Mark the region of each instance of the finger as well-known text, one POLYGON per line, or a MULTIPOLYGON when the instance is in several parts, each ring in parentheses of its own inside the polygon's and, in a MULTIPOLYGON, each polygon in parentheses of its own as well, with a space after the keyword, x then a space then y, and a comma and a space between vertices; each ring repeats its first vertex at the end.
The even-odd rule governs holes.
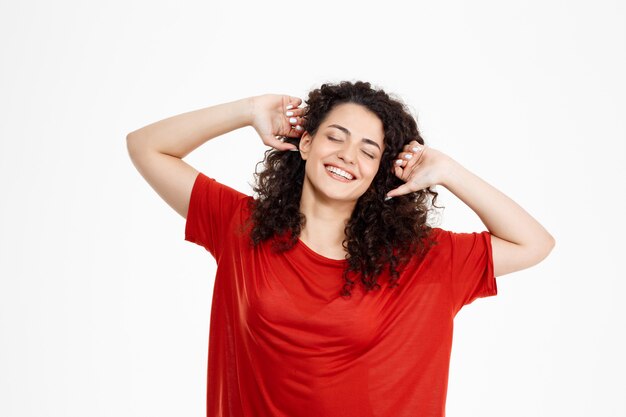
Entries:
POLYGON ((289 117, 285 116, 287 119, 287 121, 290 125, 290 131, 288 135, 287 136, 293 137, 297 137, 301 136, 304 132, 305 130, 303 126, 302 125, 304 120, 300 117, 292 116, 294 117, 289 117))
POLYGON ((287 135, 285 136, 293 138, 301 137, 304 132, 304 129, 299 125, 294 126, 292 125, 287 135))
POLYGON ((424 151, 423 147, 414 147, 410 150, 417 149, 417 151, 405 152, 401 152, 399 155, 400 159, 407 160, 406 164, 402 164, 403 168, 411 168, 417 165, 421 162, 424 151))
POLYGON ((409 182, 408 181, 412 174, 415 168, 415 167, 411 166, 409 161, 407 164, 398 171, 396 173, 397 176, 405 182, 409 182))
POLYGON ((291 126, 295 127, 302 124, 303 119, 301 117, 291 116, 292 117, 285 116, 288 120, 291 126))
POLYGON ((290 117, 301 117, 304 115, 305 109, 303 108, 293 108, 285 111, 285 116, 290 117))
POLYGON ((288 96, 288 101, 286 105, 285 110, 289 110, 294 109, 298 107, 302 104, 302 99, 298 97, 296 97, 288 96))
POLYGON ((399 155, 399 159, 401 159, 408 162, 413 160, 414 159, 416 155, 414 153, 410 152, 401 152, 399 155))
POLYGON ((414 170, 413 168, 407 167, 402 168, 397 166, 394 170, 394 174, 405 183, 409 184, 409 182, 414 170))
POLYGON ((407 161, 402 165, 405 170, 408 168, 412 168, 414 166, 418 164, 421 155, 418 152, 418 154, 411 152, 403 152, 399 154, 400 159, 407 161))
POLYGON ((405 183, 387 193, 386 196, 391 198, 396 197, 414 192, 419 190, 414 190, 409 183, 405 183))
POLYGON ((292 151, 290 150, 296 151, 298 150, 296 146, 292 144, 286 143, 283 142, 274 136, 270 135, 264 135, 263 138, 263 142, 267 144, 267 145, 279 150, 284 151, 292 151))
POLYGON ((405 166, 402 167, 398 166, 394 167, 394 174, 399 178, 405 182, 408 183, 410 179, 414 174, 417 168, 416 166, 412 165, 410 165, 410 161, 409 163, 405 163, 405 166))
POLYGON ((415 163, 413 161, 414 157, 412 153, 402 152, 400 153, 399 153, 397 158, 394 162, 394 166, 393 164, 394 169, 397 167, 401 167, 405 173, 406 173, 408 169, 412 167, 415 163))
POLYGON ((415 164, 419 164, 422 160, 424 157, 424 155, 427 151, 427 146, 423 145, 418 145, 412 149, 415 149, 414 154, 416 154, 415 160, 415 164))
POLYGON ((416 141, 412 141, 405 145, 404 144, 403 151, 406 152, 411 152, 415 153, 420 152, 425 145, 423 145, 416 141))
POLYGON ((413 141, 409 142, 409 145, 411 145, 411 147, 424 147, 425 145, 421 143, 416 140, 411 140, 413 141))
POLYGON ((408 160, 399 158, 395 160, 394 159, 394 163, 393 167, 395 171, 395 168, 399 167, 403 168, 402 167, 406 166, 408 160))

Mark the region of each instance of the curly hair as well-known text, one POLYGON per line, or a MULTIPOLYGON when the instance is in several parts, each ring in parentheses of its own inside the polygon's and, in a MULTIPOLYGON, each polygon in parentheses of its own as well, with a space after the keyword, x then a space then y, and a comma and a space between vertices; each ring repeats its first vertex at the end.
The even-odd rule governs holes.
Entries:
MULTIPOLYGON (((389 271, 389 288, 398 287, 399 272, 413 256, 423 256, 435 242, 428 238, 432 228, 427 223, 431 199, 434 207, 438 193, 430 188, 385 200, 386 192, 405 183, 391 171, 398 153, 412 140, 424 144, 415 119, 400 100, 393 98, 383 90, 372 88, 369 82, 355 82, 343 81, 336 84, 326 83, 309 92, 303 116, 303 128, 313 136, 330 111, 343 102, 362 105, 378 116, 383 125, 385 147, 378 171, 368 189, 358 200, 344 231, 346 236, 342 244, 347 253, 347 266, 343 273, 344 283, 339 295, 349 297, 356 282, 349 277, 351 271, 359 277, 367 292, 381 289, 378 279, 386 265, 389 271)), ((248 222, 251 244, 255 246, 265 241, 271 241, 273 251, 278 253, 288 251, 296 244, 306 220, 305 216, 300 211, 300 202, 305 174, 305 163, 299 152, 293 152, 270 149, 265 152, 264 160, 258 163, 254 174, 256 182, 253 188, 258 197, 249 200, 250 217, 248 222), (260 164, 265 168, 261 171, 257 171, 260 164)), ((282 141, 297 145, 300 138, 281 137, 282 141)))

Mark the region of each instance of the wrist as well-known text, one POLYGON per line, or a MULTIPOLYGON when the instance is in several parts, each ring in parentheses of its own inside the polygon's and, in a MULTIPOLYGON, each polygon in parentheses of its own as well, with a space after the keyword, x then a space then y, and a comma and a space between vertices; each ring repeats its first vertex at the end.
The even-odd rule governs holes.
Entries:
POLYGON ((448 189, 454 184, 454 180, 458 177, 458 171, 462 167, 457 161, 450 157, 451 156, 446 155, 442 164, 442 171, 440 184, 448 189))
POLYGON ((255 104, 254 97, 246 97, 235 102, 237 109, 238 118, 240 121, 239 125, 246 126, 252 126, 254 117, 254 108, 255 104))

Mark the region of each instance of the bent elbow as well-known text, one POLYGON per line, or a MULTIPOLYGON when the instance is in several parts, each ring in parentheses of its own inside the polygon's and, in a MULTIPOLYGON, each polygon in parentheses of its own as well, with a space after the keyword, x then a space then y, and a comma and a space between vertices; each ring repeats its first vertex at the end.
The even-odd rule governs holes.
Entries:
POLYGON ((556 240, 555 239, 552 235, 548 235, 548 240, 547 244, 548 252, 549 253, 553 250, 556 244, 556 240))
POLYGON ((126 136, 126 145, 128 153, 132 156, 137 151, 141 150, 140 146, 142 141, 133 131, 126 136))
POLYGON ((556 241, 554 237, 548 234, 546 239, 544 242, 540 247, 539 255, 540 259, 541 260, 545 259, 552 251, 556 245, 556 241))

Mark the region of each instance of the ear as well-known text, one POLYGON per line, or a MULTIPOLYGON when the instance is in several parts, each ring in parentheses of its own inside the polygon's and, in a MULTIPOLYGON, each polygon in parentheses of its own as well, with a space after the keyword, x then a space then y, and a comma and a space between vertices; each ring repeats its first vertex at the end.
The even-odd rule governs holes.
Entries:
POLYGON ((313 137, 308 133, 310 132, 306 131, 302 134, 298 147, 300 151, 303 160, 307 160, 310 150, 312 143, 313 137))

